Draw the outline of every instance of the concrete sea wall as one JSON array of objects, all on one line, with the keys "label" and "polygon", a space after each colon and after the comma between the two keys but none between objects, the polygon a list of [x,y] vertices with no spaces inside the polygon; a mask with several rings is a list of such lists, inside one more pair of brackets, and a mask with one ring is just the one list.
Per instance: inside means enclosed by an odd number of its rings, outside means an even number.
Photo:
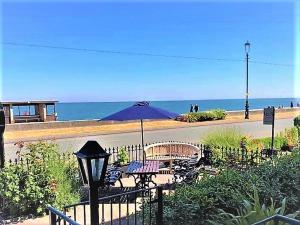
[{"label": "concrete sea wall", "polygon": [[[75,120],[71,121],[64,121],[42,122],[23,123],[11,124],[7,124],[5,130],[8,131],[14,131],[33,130],[37,130],[53,128],[64,128],[75,127],[94,126],[98,126],[108,124],[113,124],[130,123],[133,121],[109,121],[89,120]],[[299,107],[295,107],[293,108],[286,108],[276,109],[276,113],[300,113],[300,109]],[[244,115],[244,110],[239,110],[241,111],[227,111],[227,114],[231,116],[240,116]],[[263,113],[263,109],[253,109],[255,110],[250,110],[250,115],[257,114],[255,115],[261,114]]]}]

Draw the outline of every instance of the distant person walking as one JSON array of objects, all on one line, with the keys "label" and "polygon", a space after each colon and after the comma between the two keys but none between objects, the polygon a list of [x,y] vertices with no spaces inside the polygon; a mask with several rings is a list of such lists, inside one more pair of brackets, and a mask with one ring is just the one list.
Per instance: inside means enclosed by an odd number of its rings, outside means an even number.
[{"label": "distant person walking", "polygon": [[190,112],[193,112],[194,107],[191,103]]},{"label": "distant person walking", "polygon": [[194,111],[197,112],[198,112],[199,108],[197,104],[194,106]]},{"label": "distant person walking", "polygon": [[293,102],[291,101],[290,107],[293,108]]}]

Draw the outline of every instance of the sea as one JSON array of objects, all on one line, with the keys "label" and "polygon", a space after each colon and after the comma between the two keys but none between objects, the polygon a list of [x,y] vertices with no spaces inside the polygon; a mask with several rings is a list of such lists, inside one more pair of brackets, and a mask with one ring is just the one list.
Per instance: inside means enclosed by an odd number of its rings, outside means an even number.
[{"label": "sea", "polygon": [[[58,117],[58,121],[81,120],[89,120],[100,119],[134,104],[136,102],[129,101],[127,102],[75,102],[77,103],[60,102],[56,104],[56,110]],[[191,100],[169,101],[149,101],[150,105],[162,108],[169,111],[181,114],[184,113],[189,112],[191,104],[195,105],[196,103],[199,107],[199,111],[203,111],[213,109],[223,109],[227,111],[244,110],[245,108],[245,99],[222,99],[218,100]],[[292,101],[295,107],[300,102],[300,98],[260,98],[258,99],[249,99],[250,110],[253,109],[261,109],[265,107],[272,106],[276,107],[281,106],[286,107],[290,107]]]}]

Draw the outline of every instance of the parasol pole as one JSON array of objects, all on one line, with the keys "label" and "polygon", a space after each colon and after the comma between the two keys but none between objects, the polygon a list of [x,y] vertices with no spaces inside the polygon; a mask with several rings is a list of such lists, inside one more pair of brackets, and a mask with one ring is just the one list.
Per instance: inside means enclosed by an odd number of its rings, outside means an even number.
[{"label": "parasol pole", "polygon": [[144,164],[145,159],[144,154],[144,141],[143,126],[143,119],[139,120],[141,121],[141,134],[142,148],[143,152],[142,150],[143,157],[142,155],[143,159],[143,166]]}]

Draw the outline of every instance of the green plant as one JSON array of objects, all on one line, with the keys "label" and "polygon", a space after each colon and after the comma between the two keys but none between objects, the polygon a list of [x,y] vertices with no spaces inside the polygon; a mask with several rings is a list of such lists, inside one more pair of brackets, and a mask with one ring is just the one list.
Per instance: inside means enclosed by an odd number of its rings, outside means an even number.
[{"label": "green plant", "polygon": [[294,126],[299,127],[300,127],[300,115],[298,115],[298,116],[294,118]]},{"label": "green plant", "polygon": [[226,115],[227,115],[225,111],[220,109],[215,109],[217,110],[213,110],[201,112],[192,112],[185,115],[184,114],[185,119],[180,118],[184,121],[195,122],[205,121],[218,120],[225,119]]},{"label": "green plant", "polygon": [[[243,200],[242,206],[239,207],[237,211],[237,215],[225,212],[224,210],[220,209],[218,215],[214,216],[213,220],[209,221],[209,224],[216,225],[221,223],[225,225],[250,225],[257,222],[274,215],[285,215],[290,218],[294,218],[300,213],[297,211],[292,214],[286,215],[286,197],[282,200],[280,205],[278,208],[272,198],[270,200],[270,205],[267,205],[261,202],[257,190],[254,190],[253,196],[249,196],[251,200]],[[273,222],[269,222],[268,225],[273,225]]]},{"label": "green plant", "polygon": [[22,153],[20,150],[19,155],[24,160],[16,164],[6,164],[5,168],[0,171],[0,196],[4,198],[7,203],[3,206],[2,210],[6,212],[6,215],[16,216],[32,214],[39,215],[43,213],[47,204],[50,204],[60,209],[65,205],[79,201],[80,196],[79,192],[80,186],[80,179],[77,166],[77,163],[74,158],[67,154],[63,156],[59,154],[58,145],[50,142],[39,142],[26,145],[28,152]]},{"label": "green plant", "polygon": [[297,129],[298,133],[298,146],[300,143],[300,115],[298,115],[298,116],[294,118],[294,125]]},{"label": "green plant", "polygon": [[44,210],[48,202],[53,203],[55,199],[55,193],[51,189],[53,182],[53,177],[51,177],[46,168],[41,166],[35,166],[30,163],[28,169],[23,165],[10,165],[5,167],[0,173],[0,196],[6,200],[6,204],[4,204],[2,209],[5,214],[14,216],[17,215],[24,215],[33,214],[37,215],[41,214]]},{"label": "green plant", "polygon": [[118,162],[120,165],[124,165],[128,164],[129,160],[129,156],[127,150],[126,152],[126,147],[122,146],[124,147],[122,147],[119,149],[118,158]]},{"label": "green plant", "polygon": [[239,148],[240,146],[241,141],[244,136],[242,135],[240,131],[234,128],[224,128],[220,129],[217,129],[210,132],[205,135],[201,141],[203,144],[211,146],[220,146],[229,148]]},{"label": "green plant", "polygon": [[212,110],[211,113],[213,113],[216,120],[218,120],[225,119],[226,115],[227,115],[225,111],[226,110],[218,109],[214,109],[216,110]]},{"label": "green plant", "polygon": [[283,131],[285,132],[281,132],[281,136],[285,139],[288,145],[293,146],[297,145],[299,141],[298,133],[298,129],[295,127],[294,127],[287,129],[287,128]]},{"label": "green plant", "polygon": [[205,176],[199,181],[189,185],[183,185],[175,189],[175,193],[169,196],[164,196],[164,224],[177,224],[206,224],[210,221],[214,220],[216,215],[220,213],[220,209],[227,213],[235,215],[243,200],[248,198],[256,189],[260,204],[268,205],[272,205],[272,201],[277,203],[285,201],[285,211],[287,214],[295,212],[299,209],[300,201],[299,195],[300,191],[300,151],[295,149],[291,154],[270,160],[255,167],[252,167],[245,171],[239,171],[232,169],[228,169],[222,170],[216,177]]}]

